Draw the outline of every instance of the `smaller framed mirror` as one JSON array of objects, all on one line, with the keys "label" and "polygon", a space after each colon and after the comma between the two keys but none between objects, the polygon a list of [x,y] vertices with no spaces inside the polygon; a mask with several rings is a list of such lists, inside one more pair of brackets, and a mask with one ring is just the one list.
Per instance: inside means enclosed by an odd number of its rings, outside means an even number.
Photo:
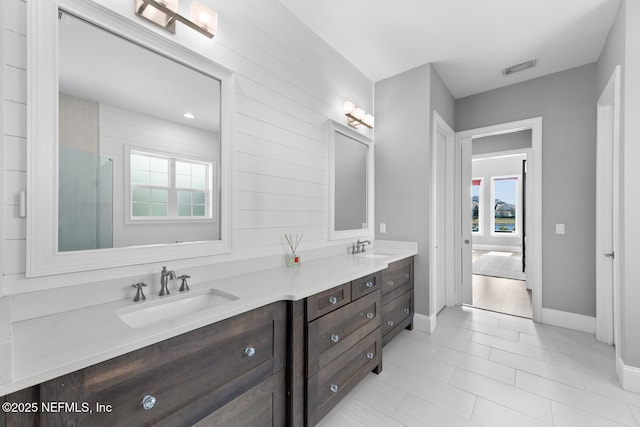
[{"label": "smaller framed mirror", "polygon": [[365,237],[373,237],[374,185],[373,165],[374,153],[373,140],[350,128],[333,121],[329,121],[329,160],[330,164],[329,207],[329,239],[334,240]]}]

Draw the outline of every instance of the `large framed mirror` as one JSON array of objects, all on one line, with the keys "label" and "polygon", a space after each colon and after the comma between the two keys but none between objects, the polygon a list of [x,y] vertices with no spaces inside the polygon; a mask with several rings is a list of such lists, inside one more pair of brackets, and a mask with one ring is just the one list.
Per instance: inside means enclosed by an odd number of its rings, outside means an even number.
[{"label": "large framed mirror", "polygon": [[374,147],[371,139],[355,130],[331,120],[329,124],[329,167],[330,171],[329,218],[329,240],[334,240],[354,238],[373,238],[374,214],[374,176],[373,171]]},{"label": "large framed mirror", "polygon": [[233,78],[229,71],[181,46],[94,3],[77,0],[45,0],[41,2],[28,2],[28,87],[27,276],[32,277],[226,253],[230,252],[229,147],[230,121]]}]

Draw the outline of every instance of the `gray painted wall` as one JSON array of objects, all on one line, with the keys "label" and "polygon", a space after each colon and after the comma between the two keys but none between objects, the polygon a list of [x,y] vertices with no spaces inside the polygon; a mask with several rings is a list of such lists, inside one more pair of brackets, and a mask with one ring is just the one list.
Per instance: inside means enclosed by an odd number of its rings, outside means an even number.
[{"label": "gray painted wall", "polygon": [[472,154],[474,155],[491,153],[516,149],[531,148],[532,144],[532,130],[526,130],[497,135],[475,138],[472,141]]},{"label": "gray painted wall", "polygon": [[431,64],[427,64],[380,81],[375,84],[376,145],[375,168],[376,183],[375,190],[376,207],[375,215],[377,223],[386,223],[387,233],[380,233],[376,223],[376,239],[417,241],[419,254],[415,258],[415,309],[417,313],[429,315],[428,277],[429,241],[429,227],[431,203],[431,129],[432,111],[436,110],[453,128],[455,116],[455,100]]},{"label": "gray painted wall", "polygon": [[[595,316],[595,194],[594,190],[595,182],[596,102],[596,63],[583,66],[514,85],[459,99],[456,103],[456,130],[465,130],[539,116],[543,116],[542,149],[542,227],[543,307],[591,316]],[[566,223],[566,235],[555,235],[555,223]]]}]

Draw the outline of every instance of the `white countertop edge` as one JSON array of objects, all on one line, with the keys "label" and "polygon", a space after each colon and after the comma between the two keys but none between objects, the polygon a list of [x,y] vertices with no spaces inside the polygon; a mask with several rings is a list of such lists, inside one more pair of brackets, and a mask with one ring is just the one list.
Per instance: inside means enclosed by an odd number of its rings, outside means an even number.
[{"label": "white countertop edge", "polygon": [[[196,291],[213,288],[236,295],[238,299],[218,307],[190,314],[179,320],[168,321],[153,327],[133,329],[116,317],[115,310],[132,305],[128,299],[22,321],[14,323],[13,358],[13,378],[9,383],[0,384],[0,396],[20,390],[118,356],[267,305],[279,301],[296,301],[350,281],[385,269],[391,263],[417,254],[417,244],[409,242],[376,241],[375,247],[367,253],[384,254],[384,258],[364,258],[358,255],[340,255],[311,261],[298,267],[271,269],[202,284],[191,290]],[[151,302],[158,298],[150,297]]]}]

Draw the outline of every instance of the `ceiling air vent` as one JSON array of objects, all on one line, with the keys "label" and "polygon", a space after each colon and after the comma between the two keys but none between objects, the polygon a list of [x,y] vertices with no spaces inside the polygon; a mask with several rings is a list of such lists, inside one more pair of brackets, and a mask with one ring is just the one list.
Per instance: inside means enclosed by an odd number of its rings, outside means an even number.
[{"label": "ceiling air vent", "polygon": [[503,75],[507,76],[512,74],[518,72],[531,68],[535,67],[537,61],[538,60],[534,59],[523,63],[511,66],[507,68],[503,69]]}]

